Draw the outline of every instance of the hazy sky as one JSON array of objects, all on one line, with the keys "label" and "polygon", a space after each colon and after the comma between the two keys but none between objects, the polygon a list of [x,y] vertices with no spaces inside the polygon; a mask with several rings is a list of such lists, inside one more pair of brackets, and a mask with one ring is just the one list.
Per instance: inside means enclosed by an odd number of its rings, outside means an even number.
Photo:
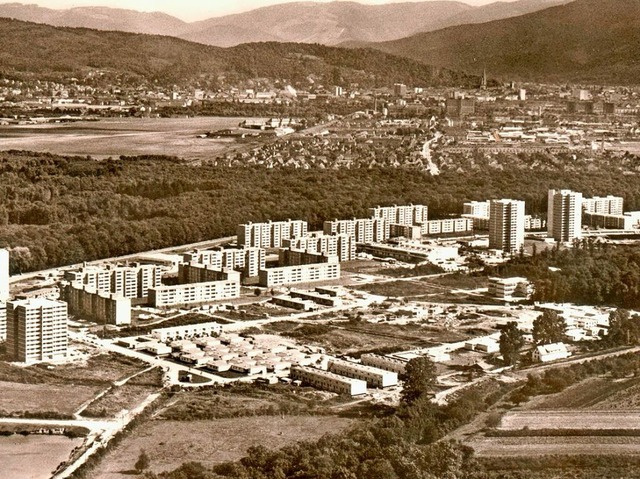
[{"label": "hazy sky", "polygon": [[[292,0],[0,0],[0,3],[12,3],[17,2],[27,4],[36,4],[43,7],[61,9],[82,6],[105,6],[117,8],[127,8],[142,11],[161,11],[177,17],[187,21],[197,20],[250,10],[256,8],[281,3],[287,3]],[[397,3],[403,1],[425,1],[423,0],[357,0],[361,3],[374,4]],[[481,5],[494,2],[496,0],[459,0],[471,5]],[[330,0],[311,0],[320,3]]]}]

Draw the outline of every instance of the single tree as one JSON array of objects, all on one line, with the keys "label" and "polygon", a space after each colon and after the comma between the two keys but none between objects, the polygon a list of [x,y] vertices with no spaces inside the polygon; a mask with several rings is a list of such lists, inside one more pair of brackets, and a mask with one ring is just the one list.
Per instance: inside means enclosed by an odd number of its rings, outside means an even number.
[{"label": "single tree", "polygon": [[146,469],[150,466],[150,462],[149,458],[144,449],[142,449],[136,462],[134,468],[135,466],[136,471],[140,474]]},{"label": "single tree", "polygon": [[434,384],[436,379],[436,367],[432,360],[427,355],[410,360],[407,364],[403,377],[404,381],[404,387],[402,393],[402,401],[407,404],[411,404],[432,390]]},{"label": "single tree", "polygon": [[546,310],[533,322],[533,339],[536,344],[548,344],[560,342],[564,339],[566,326],[564,319],[556,313],[558,312]]},{"label": "single tree", "polygon": [[519,353],[524,344],[523,334],[519,329],[516,322],[509,322],[502,331],[500,336],[499,343],[500,353],[502,354],[505,364],[509,365],[516,366],[519,360]]}]

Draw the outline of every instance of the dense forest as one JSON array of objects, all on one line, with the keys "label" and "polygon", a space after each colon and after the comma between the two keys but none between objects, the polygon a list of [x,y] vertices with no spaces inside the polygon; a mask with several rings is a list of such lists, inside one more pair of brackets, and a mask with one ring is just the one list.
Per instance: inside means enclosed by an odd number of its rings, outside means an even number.
[{"label": "dense forest", "polygon": [[195,166],[170,157],[124,157],[102,161],[86,158],[14,151],[0,153],[0,246],[12,249],[12,274],[226,236],[235,234],[237,223],[293,218],[308,220],[312,229],[320,229],[323,220],[366,216],[369,206],[417,203],[428,204],[431,218],[461,213],[463,201],[511,197],[527,200],[528,212],[545,214],[548,188],[564,186],[593,194],[622,193],[629,208],[640,206],[640,184],[634,176],[593,170],[583,173],[558,169],[543,171],[536,175],[515,170],[506,171],[494,170],[469,172],[447,171],[438,176],[408,168],[307,169],[250,167],[218,167],[206,164]]}]

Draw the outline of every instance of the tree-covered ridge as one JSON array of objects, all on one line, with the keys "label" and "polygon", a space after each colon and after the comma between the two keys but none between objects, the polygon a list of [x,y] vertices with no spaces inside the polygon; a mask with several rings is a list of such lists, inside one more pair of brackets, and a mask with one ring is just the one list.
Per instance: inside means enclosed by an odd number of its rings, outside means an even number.
[{"label": "tree-covered ridge", "polygon": [[82,28],[64,28],[0,18],[0,73],[28,72],[43,75],[67,74],[79,75],[90,69],[103,69],[138,78],[141,81],[156,81],[164,85],[181,84],[207,78],[212,86],[221,78],[225,78],[228,84],[249,79],[263,78],[307,84],[310,76],[319,78],[331,85],[356,82],[364,86],[388,86],[396,82],[426,85],[477,85],[477,78],[443,69],[435,69],[415,61],[372,50],[362,49],[352,50],[312,44],[277,43],[273,42],[246,44],[231,48],[213,47],[165,36],[136,34],[112,31],[107,32]]},{"label": "tree-covered ridge", "polygon": [[435,177],[425,172],[402,168],[306,169],[283,168],[271,169],[255,166],[220,167],[205,163],[199,167],[168,157],[136,157],[97,161],[92,159],[23,152],[2,152],[0,158],[0,245],[12,248],[12,273],[28,271],[233,235],[238,223],[293,218],[308,220],[312,229],[320,229],[325,219],[365,217],[370,206],[413,203],[429,205],[429,215],[434,218],[461,213],[463,201],[508,197],[526,200],[528,212],[538,214],[546,213],[547,189],[562,187],[583,191],[586,195],[620,193],[624,196],[627,209],[640,209],[640,184],[634,175],[622,175],[605,167],[587,172],[565,171],[559,168],[533,175],[518,170],[447,171]]}]

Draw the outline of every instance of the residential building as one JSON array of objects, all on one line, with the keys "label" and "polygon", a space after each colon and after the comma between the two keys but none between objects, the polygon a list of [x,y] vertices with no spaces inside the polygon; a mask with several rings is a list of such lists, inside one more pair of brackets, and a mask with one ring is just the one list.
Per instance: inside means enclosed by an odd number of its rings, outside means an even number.
[{"label": "residential building", "polygon": [[424,205],[412,205],[414,204],[400,206],[396,205],[387,207],[378,206],[369,210],[371,218],[385,219],[389,224],[406,225],[410,226],[415,225],[420,225],[428,221],[428,207]]},{"label": "residential building", "polygon": [[166,307],[211,302],[227,299],[238,298],[240,294],[240,282],[236,279],[231,280],[225,280],[176,285],[170,286],[158,286],[149,290],[149,301],[152,306],[157,307]]},{"label": "residential building", "polygon": [[519,251],[524,245],[525,221],[525,201],[506,199],[492,200],[490,204],[489,235],[489,248],[511,253]]},{"label": "residential building", "polygon": [[245,246],[267,248],[281,248],[283,240],[306,235],[308,230],[308,225],[306,221],[298,220],[287,220],[274,222],[270,221],[266,223],[250,223],[238,225],[237,231],[238,241],[238,245]]},{"label": "residential building", "polygon": [[219,336],[222,332],[222,325],[215,322],[209,322],[190,325],[153,329],[151,332],[151,336],[162,343],[169,341],[181,340],[195,337],[208,336]]},{"label": "residential building", "polygon": [[471,115],[475,115],[475,98],[447,98],[446,103],[446,112],[447,116],[454,118],[462,118]]},{"label": "residential building", "polygon": [[373,218],[355,219],[347,220],[336,220],[324,222],[323,230],[325,235],[338,234],[346,234],[354,237],[357,244],[358,243],[384,242],[390,238],[390,227],[388,221],[380,218]]},{"label": "residential building", "polygon": [[131,299],[114,293],[102,293],[80,283],[74,283],[66,285],[63,292],[64,298],[68,305],[68,309],[71,314],[83,316],[102,324],[125,325],[131,323]]},{"label": "residential building", "polygon": [[0,249],[0,302],[4,302],[10,299],[9,280],[10,276],[9,271],[9,251],[6,249]]},{"label": "residential building", "polygon": [[490,210],[490,201],[488,200],[486,201],[477,201],[465,202],[463,205],[463,214],[468,215],[474,217],[478,217],[489,218]]},{"label": "residential building", "polygon": [[429,220],[423,227],[423,234],[430,236],[445,235],[445,236],[454,235],[469,235],[473,233],[473,220],[469,218],[449,218],[451,219],[435,220]]},{"label": "residential building", "polygon": [[556,241],[565,242],[570,242],[581,236],[582,218],[582,193],[567,190],[549,190],[548,197],[548,210],[547,229],[549,237],[553,237]]},{"label": "residential building", "polygon": [[340,394],[346,394],[352,396],[366,394],[367,390],[367,383],[361,380],[350,378],[323,370],[307,366],[299,366],[295,365],[291,367],[291,378],[320,389]]},{"label": "residential building", "polygon": [[501,278],[493,277],[489,279],[488,292],[490,296],[504,300],[508,300],[516,297],[523,298],[527,298],[531,292],[531,286],[527,278],[519,277]]},{"label": "residential building", "polygon": [[396,372],[386,370],[375,367],[334,358],[329,360],[328,369],[331,372],[352,378],[361,380],[366,382],[368,386],[380,388],[388,387],[397,385],[398,381],[398,376]]},{"label": "residential building", "polygon": [[178,276],[178,280],[180,284],[198,283],[202,282],[229,281],[235,281],[240,282],[240,273],[236,271],[225,269],[221,270],[215,269],[210,265],[193,262],[191,263],[182,263],[179,265]]},{"label": "residential building", "polygon": [[300,250],[311,253],[319,253],[327,255],[337,255],[340,262],[354,260],[356,255],[356,241],[354,236],[349,234],[333,234],[329,235],[317,233],[311,233],[306,236],[283,240],[283,247],[291,249]]},{"label": "residential building", "polygon": [[587,213],[593,213],[611,215],[623,215],[623,207],[624,201],[622,197],[609,195],[604,197],[583,198],[582,203],[583,211]]},{"label": "residential building", "polygon": [[565,344],[561,342],[555,343],[537,346],[533,351],[532,356],[534,361],[543,362],[547,362],[567,358],[571,356],[571,354],[567,349]]},{"label": "residential building", "polygon": [[7,302],[7,352],[11,360],[28,363],[66,358],[68,345],[67,304],[63,302],[39,298],[37,299],[11,301]]},{"label": "residential building", "polygon": [[339,262],[338,256],[325,254],[317,252],[309,252],[304,250],[286,249],[279,249],[279,266],[295,266],[322,263],[335,263]]},{"label": "residential building", "polygon": [[385,370],[394,372],[399,375],[405,374],[407,361],[386,356],[370,353],[365,353],[360,357],[362,365],[370,366]]},{"label": "residential building", "polygon": [[608,214],[584,212],[583,215],[584,224],[591,227],[596,228],[610,229],[631,230],[637,226],[638,222],[638,218],[631,214],[625,213],[620,215],[616,214]]},{"label": "residential building", "polygon": [[330,262],[311,264],[307,264],[296,266],[287,266],[275,268],[270,268],[260,271],[259,276],[259,285],[267,287],[280,286],[290,284],[311,282],[333,280],[340,278],[340,264],[336,260]]},{"label": "residential building", "polygon": [[64,278],[71,283],[80,283],[99,293],[116,294],[128,298],[146,298],[150,288],[161,285],[162,269],[157,265],[135,263],[127,265],[85,266],[79,269],[65,272]]},{"label": "residential building", "polygon": [[259,270],[264,269],[266,262],[266,252],[264,248],[245,246],[241,248],[221,248],[209,250],[197,250],[183,254],[183,260],[187,263],[198,263],[211,266],[214,270],[230,269],[234,269],[241,272],[244,277],[257,277]]}]

